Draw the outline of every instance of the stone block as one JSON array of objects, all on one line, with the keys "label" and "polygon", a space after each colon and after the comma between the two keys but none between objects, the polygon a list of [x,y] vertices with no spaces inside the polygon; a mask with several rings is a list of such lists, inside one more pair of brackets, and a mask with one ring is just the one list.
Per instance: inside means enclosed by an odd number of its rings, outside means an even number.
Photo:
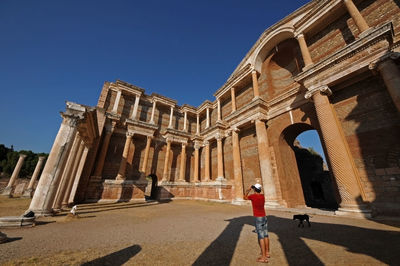
[{"label": "stone block", "polygon": [[377,176],[381,176],[386,175],[385,169],[381,168],[383,169],[375,169],[375,173]]},{"label": "stone block", "polygon": [[400,174],[400,168],[398,167],[393,167],[389,168],[385,168],[386,173],[390,175],[395,175]]}]

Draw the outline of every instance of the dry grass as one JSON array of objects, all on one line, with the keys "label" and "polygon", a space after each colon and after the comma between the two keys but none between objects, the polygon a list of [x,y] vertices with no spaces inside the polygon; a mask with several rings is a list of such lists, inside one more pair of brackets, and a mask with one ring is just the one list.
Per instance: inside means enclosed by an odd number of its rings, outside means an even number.
[{"label": "dry grass", "polygon": [[5,216],[21,216],[28,208],[31,201],[31,199],[29,198],[9,198],[5,196],[0,196],[0,217]]}]

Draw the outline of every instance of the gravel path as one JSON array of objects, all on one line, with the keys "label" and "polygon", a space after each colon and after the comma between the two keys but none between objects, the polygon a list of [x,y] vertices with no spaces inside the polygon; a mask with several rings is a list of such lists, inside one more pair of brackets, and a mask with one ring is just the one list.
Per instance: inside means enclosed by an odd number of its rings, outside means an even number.
[{"label": "gravel path", "polygon": [[[5,265],[35,264],[40,265],[158,265],[261,265],[255,261],[259,251],[253,225],[250,207],[197,201],[178,200],[167,203],[149,203],[137,202],[81,205],[78,209],[79,219],[74,219],[63,215],[39,219],[39,224],[33,228],[11,229],[1,229],[10,239],[8,243],[0,244],[0,264]],[[330,216],[313,215],[311,219],[312,227],[298,228],[296,222],[292,220],[292,213],[279,211],[268,211],[268,217],[271,246],[271,257],[269,265],[399,265],[400,255],[397,248],[400,237],[400,221],[373,221]]]}]

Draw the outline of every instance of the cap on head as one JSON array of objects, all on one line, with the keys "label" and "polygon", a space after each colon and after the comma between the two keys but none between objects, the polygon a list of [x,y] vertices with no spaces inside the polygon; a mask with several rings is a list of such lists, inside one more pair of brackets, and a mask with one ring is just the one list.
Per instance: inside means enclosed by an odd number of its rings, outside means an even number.
[{"label": "cap on head", "polygon": [[254,186],[256,189],[261,190],[262,186],[258,183],[257,182]]}]

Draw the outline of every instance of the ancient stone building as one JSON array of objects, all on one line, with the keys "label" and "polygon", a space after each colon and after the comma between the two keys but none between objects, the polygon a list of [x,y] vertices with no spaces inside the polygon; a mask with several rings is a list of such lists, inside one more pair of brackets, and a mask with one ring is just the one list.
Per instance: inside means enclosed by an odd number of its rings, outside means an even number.
[{"label": "ancient stone building", "polygon": [[[400,47],[400,0],[313,0],[264,31],[223,86],[215,92],[214,102],[206,101],[198,107],[187,105],[178,106],[175,100],[156,94],[147,95],[144,89],[122,81],[106,82],[102,89],[97,106],[91,107],[68,102],[66,109],[62,114],[63,120],[32,201],[30,208],[38,214],[46,214],[69,204],[92,201],[144,199],[149,175],[159,184],[151,194],[158,199],[173,198],[206,199],[241,204],[244,189],[257,180],[263,184],[267,207],[285,207],[289,208],[305,206],[307,195],[324,200],[324,190],[332,192],[328,200],[338,207],[336,214],[367,215],[373,213],[400,214],[400,75],[399,63]],[[316,181],[311,189],[304,187],[294,152],[294,141],[299,134],[308,130],[317,130],[327,158],[329,173]]]}]

